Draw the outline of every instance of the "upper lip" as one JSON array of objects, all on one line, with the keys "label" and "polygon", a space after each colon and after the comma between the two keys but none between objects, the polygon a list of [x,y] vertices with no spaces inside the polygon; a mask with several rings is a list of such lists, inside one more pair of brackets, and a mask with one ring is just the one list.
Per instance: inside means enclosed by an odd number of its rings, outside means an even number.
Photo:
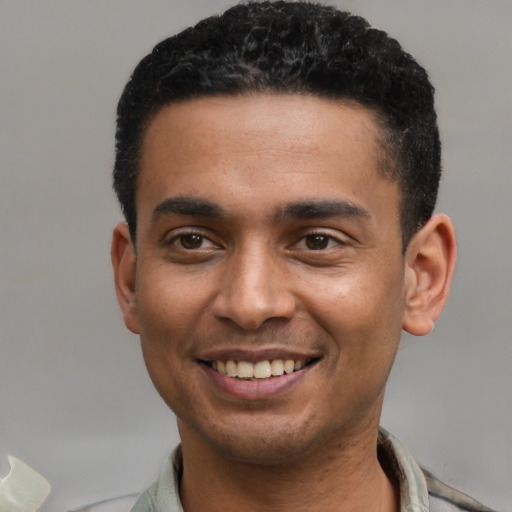
[{"label": "upper lip", "polygon": [[196,355],[197,359],[203,361],[226,361],[231,360],[238,361],[257,362],[267,360],[273,360],[277,359],[288,360],[307,360],[320,357],[322,355],[316,351],[304,351],[282,347],[250,348],[237,347],[235,348],[219,348],[202,351]]}]

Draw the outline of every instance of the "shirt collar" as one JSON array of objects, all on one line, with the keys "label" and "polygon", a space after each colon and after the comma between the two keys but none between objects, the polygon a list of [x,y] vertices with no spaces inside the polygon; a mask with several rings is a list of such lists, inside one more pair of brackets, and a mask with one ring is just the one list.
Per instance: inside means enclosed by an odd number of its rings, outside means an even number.
[{"label": "shirt collar", "polygon": [[[387,462],[399,484],[400,500],[400,512],[429,512],[428,491],[423,473],[403,444],[393,435],[381,427],[378,436],[378,446],[381,457],[385,457]],[[164,465],[158,483],[156,502],[169,507],[170,501],[174,507],[169,509],[183,512],[179,498],[179,481],[182,471],[182,455],[181,446],[178,445]]]},{"label": "shirt collar", "polygon": [[394,436],[383,428],[379,427],[378,446],[381,457],[385,457],[399,485],[400,499],[400,512],[429,512],[429,503],[428,492],[426,482],[422,471],[403,444]]}]

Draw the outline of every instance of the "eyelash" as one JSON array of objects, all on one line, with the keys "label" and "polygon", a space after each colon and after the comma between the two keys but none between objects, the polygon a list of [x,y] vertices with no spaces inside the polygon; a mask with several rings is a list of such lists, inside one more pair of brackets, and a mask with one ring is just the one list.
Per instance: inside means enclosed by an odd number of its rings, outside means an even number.
[{"label": "eyelash", "polygon": [[[343,241],[336,237],[328,233],[322,232],[312,232],[304,235],[293,245],[297,246],[302,242],[307,246],[302,249],[313,251],[323,251],[331,249],[335,246],[344,245]],[[314,247],[308,246],[308,241],[310,241],[316,237],[321,238],[323,243],[325,241],[327,244],[326,248],[322,246],[318,247]]]},{"label": "eyelash", "polygon": [[[340,245],[346,245],[340,239],[328,233],[319,231],[315,232],[307,233],[300,237],[291,247],[296,249],[319,252],[328,250]],[[220,247],[201,231],[187,231],[176,234],[165,243],[186,251],[191,251],[204,249],[203,244],[207,242],[211,242],[211,247],[208,248]],[[199,244],[195,247],[191,246],[195,244],[192,242],[189,247],[185,247],[184,240],[188,237],[197,237]],[[308,245],[308,241],[312,241],[314,245],[314,239],[316,236],[320,242],[317,247],[310,245]],[[302,244],[303,244],[303,247],[297,247]]]},{"label": "eyelash", "polygon": [[190,248],[184,247],[183,240],[188,237],[198,237],[200,240],[200,245],[202,245],[207,241],[211,243],[213,247],[218,247],[211,239],[202,233],[198,231],[192,231],[189,230],[176,234],[169,239],[166,243],[169,245],[177,247],[186,251],[192,251],[196,249],[203,249],[203,247]]}]

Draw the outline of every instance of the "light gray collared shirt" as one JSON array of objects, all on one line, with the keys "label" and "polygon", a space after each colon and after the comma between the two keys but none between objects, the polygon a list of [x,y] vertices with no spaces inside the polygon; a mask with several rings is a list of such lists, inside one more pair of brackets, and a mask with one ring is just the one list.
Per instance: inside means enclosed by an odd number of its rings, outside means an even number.
[{"label": "light gray collared shirt", "polygon": [[[400,512],[494,512],[468,496],[452,488],[441,482],[428,472],[420,468],[402,443],[394,436],[380,427],[378,439],[379,456],[384,457],[399,483],[400,499]],[[133,506],[130,512],[183,512],[179,497],[179,475],[181,474],[182,462],[181,446],[178,445],[164,464],[158,478],[147,490],[142,493]],[[119,509],[120,502],[115,500],[76,510],[75,512],[114,512],[127,510],[124,506]]]}]

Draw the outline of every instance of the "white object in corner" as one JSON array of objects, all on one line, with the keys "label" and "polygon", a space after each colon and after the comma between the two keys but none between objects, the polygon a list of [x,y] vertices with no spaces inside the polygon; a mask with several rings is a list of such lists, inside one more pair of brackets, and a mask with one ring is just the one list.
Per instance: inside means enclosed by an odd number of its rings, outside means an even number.
[{"label": "white object in corner", "polygon": [[47,480],[40,474],[22,461],[12,456],[8,456],[8,460],[11,468],[8,474],[4,479],[0,480],[0,512],[36,512],[43,503],[49,494],[51,486]]}]

